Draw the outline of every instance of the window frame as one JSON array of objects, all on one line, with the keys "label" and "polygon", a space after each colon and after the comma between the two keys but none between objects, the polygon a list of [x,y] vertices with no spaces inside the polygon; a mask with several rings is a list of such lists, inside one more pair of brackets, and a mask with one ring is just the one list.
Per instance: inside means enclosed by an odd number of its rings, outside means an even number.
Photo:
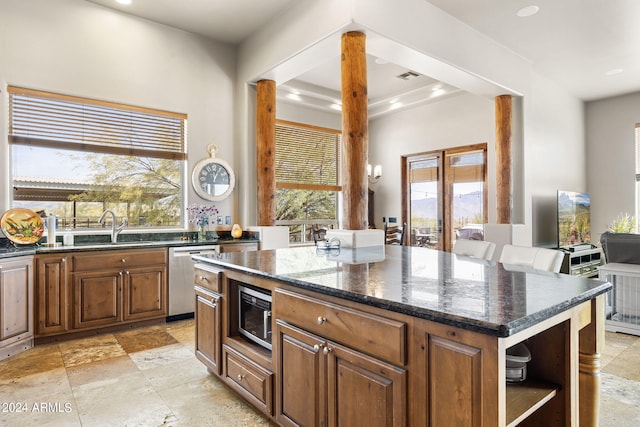
[{"label": "window frame", "polygon": [[[68,222],[75,232],[90,228],[76,225],[76,202],[71,197],[72,193],[78,195],[108,187],[105,183],[89,183],[83,184],[59,181],[57,185],[55,177],[37,184],[38,189],[15,185],[17,179],[30,177],[16,175],[13,147],[34,147],[63,152],[134,157],[143,162],[157,159],[177,162],[179,188],[175,194],[179,199],[179,217],[176,225],[160,225],[144,228],[153,230],[168,229],[182,229],[187,225],[183,207],[187,193],[186,182],[186,169],[187,151],[186,136],[187,118],[186,114],[93,99],[8,85],[8,126],[7,139],[11,154],[9,179],[12,190],[10,194],[10,206],[30,201],[46,203],[61,202],[73,204],[73,217]],[[106,209],[110,202],[95,200]],[[155,203],[143,208],[153,211]],[[19,181],[28,184],[29,180],[23,180]]]}]

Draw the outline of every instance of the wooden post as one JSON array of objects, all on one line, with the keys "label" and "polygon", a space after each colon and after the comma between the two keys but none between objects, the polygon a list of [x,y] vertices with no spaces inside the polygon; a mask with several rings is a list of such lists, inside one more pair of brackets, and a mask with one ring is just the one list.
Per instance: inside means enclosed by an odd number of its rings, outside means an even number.
[{"label": "wooden post", "polygon": [[368,99],[366,57],[366,35],[360,32],[348,32],[342,35],[341,73],[342,83],[342,180],[343,202],[343,228],[349,230],[360,230],[368,228],[368,188],[367,171],[368,149]]},{"label": "wooden post", "polygon": [[495,98],[496,143],[496,175],[497,197],[497,224],[510,224],[512,207],[511,158],[512,99],[510,95],[500,95]]},{"label": "wooden post", "polygon": [[260,80],[257,84],[256,142],[257,160],[257,226],[270,226],[275,224],[276,208],[275,150],[275,129],[276,107],[276,86],[273,80]]},{"label": "wooden post", "polygon": [[604,328],[605,318],[605,306],[604,295],[600,295],[592,300],[590,313],[591,317],[591,322],[580,331],[579,336],[579,422],[580,426],[597,426],[599,418],[600,398],[600,392],[601,354],[604,348],[605,338]]}]

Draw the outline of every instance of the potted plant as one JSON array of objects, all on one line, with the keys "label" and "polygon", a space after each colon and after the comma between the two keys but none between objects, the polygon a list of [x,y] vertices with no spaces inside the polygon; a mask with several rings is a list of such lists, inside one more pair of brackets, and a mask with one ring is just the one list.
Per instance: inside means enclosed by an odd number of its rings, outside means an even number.
[{"label": "potted plant", "polygon": [[635,233],[636,229],[636,222],[635,217],[626,213],[620,213],[607,228],[609,232],[616,233]]}]

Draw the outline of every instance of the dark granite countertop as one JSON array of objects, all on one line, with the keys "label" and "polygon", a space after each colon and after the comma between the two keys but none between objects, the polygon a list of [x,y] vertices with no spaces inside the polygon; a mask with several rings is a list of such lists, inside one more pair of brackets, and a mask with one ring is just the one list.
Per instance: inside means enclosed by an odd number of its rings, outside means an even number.
[{"label": "dark granite countertop", "polygon": [[26,255],[61,252],[96,251],[123,249],[132,249],[156,247],[201,246],[207,245],[232,244],[259,242],[259,236],[251,232],[244,232],[242,237],[238,239],[231,237],[229,232],[208,233],[208,239],[203,241],[191,239],[193,233],[135,233],[118,235],[118,243],[110,243],[110,235],[97,234],[93,235],[76,235],[74,245],[63,245],[62,236],[58,236],[55,246],[48,246],[44,244],[15,245],[5,238],[0,238],[0,258],[7,258]]},{"label": "dark granite countertop", "polygon": [[556,273],[509,271],[501,263],[489,262],[424,248],[386,245],[378,247],[321,251],[313,247],[303,247],[252,252],[193,256],[196,260],[271,279],[294,286],[388,310],[500,337],[506,337],[514,334],[605,292],[613,286],[607,282]]}]

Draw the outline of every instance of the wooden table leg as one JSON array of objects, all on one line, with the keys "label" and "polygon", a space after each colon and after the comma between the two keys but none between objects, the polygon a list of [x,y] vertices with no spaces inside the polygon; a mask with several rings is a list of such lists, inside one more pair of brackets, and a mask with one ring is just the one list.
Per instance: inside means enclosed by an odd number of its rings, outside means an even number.
[{"label": "wooden table leg", "polygon": [[599,420],[600,385],[600,359],[604,344],[604,322],[605,318],[604,295],[600,295],[591,301],[591,322],[580,331],[579,340],[579,423],[581,427],[593,427],[598,426]]}]

